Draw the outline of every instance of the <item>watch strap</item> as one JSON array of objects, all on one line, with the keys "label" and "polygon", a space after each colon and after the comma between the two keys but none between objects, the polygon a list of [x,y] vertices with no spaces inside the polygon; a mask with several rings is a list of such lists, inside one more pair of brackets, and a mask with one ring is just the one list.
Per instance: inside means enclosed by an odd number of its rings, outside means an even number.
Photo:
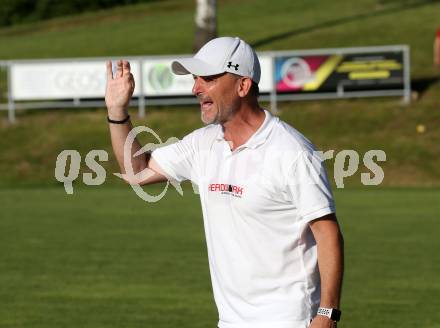
[{"label": "watch strap", "polygon": [[320,315],[325,316],[329,318],[334,321],[338,322],[340,319],[341,315],[341,311],[337,309],[333,308],[329,308],[319,307],[317,313],[317,315]]}]

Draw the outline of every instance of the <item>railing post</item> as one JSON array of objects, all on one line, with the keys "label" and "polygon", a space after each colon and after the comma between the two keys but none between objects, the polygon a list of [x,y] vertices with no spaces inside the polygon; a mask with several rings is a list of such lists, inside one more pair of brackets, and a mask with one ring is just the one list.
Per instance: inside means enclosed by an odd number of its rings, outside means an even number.
[{"label": "railing post", "polygon": [[271,55],[272,75],[272,89],[270,93],[270,110],[272,114],[277,114],[278,112],[277,103],[277,99],[276,80],[276,67],[275,63],[276,59],[274,55]]},{"label": "railing post", "polygon": [[145,103],[144,92],[143,73],[143,60],[141,59],[139,59],[139,87],[140,89],[138,101],[138,112],[139,118],[144,118],[145,116]]},{"label": "railing post", "polygon": [[8,107],[8,119],[10,123],[14,123],[16,122],[15,111],[15,105],[13,97],[12,86],[11,65],[9,62],[7,65],[7,87]]},{"label": "railing post", "polygon": [[410,68],[410,51],[408,46],[405,46],[403,50],[404,73],[404,93],[403,102],[408,105],[411,101],[411,89]]}]

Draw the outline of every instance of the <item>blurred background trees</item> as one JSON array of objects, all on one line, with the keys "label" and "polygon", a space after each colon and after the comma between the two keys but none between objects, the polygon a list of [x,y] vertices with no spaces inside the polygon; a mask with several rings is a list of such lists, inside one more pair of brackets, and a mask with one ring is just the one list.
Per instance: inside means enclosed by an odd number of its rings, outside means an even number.
[{"label": "blurred background trees", "polygon": [[57,0],[2,0],[0,7],[0,26],[6,26],[18,23],[30,22],[42,20],[60,16],[71,15],[87,11],[90,11],[143,2],[147,2],[158,1],[156,0],[65,0],[61,1]]}]

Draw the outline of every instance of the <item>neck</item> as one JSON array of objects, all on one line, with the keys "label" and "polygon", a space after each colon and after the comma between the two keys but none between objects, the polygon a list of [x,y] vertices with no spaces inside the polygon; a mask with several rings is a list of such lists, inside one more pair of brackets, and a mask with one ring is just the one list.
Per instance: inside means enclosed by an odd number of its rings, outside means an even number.
[{"label": "neck", "polygon": [[233,117],[222,125],[224,133],[225,140],[229,142],[232,150],[233,150],[247,142],[249,139],[258,129],[263,123],[265,118],[265,114],[262,108],[258,106],[243,106],[235,113]]}]

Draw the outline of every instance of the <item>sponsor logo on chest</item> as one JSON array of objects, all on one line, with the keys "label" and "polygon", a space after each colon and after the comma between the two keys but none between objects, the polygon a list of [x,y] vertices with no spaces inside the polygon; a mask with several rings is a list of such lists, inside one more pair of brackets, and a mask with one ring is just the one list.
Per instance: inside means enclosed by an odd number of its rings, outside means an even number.
[{"label": "sponsor logo on chest", "polygon": [[208,185],[208,191],[218,193],[231,195],[235,197],[241,198],[243,194],[244,190],[244,188],[242,187],[230,184],[212,183]]}]

